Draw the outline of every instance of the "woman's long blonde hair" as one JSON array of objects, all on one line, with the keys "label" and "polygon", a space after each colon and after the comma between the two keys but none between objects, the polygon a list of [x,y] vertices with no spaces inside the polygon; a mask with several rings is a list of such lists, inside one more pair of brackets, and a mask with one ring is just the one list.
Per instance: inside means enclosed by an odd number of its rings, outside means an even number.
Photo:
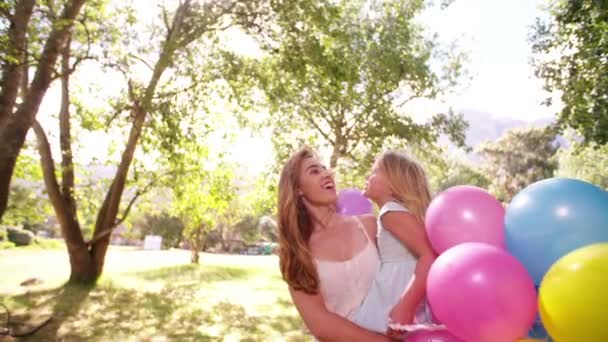
[{"label": "woman's long blonde hair", "polygon": [[308,245],[313,229],[312,221],[300,196],[298,196],[299,178],[301,166],[304,160],[315,156],[314,152],[308,147],[303,147],[293,154],[284,166],[280,178],[278,190],[278,206],[279,249],[280,267],[283,278],[291,288],[311,294],[317,293],[319,281],[315,266]]},{"label": "woman's long blonde hair", "polygon": [[394,197],[406,207],[416,218],[423,225],[427,208],[431,201],[431,197],[426,173],[418,161],[405,154],[393,151],[389,151],[382,154],[379,159],[380,165],[384,172]]}]

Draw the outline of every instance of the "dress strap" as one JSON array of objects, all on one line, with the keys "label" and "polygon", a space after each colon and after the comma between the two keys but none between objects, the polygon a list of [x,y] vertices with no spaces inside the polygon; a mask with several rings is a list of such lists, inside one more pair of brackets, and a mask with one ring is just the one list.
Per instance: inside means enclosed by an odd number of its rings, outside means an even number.
[{"label": "dress strap", "polygon": [[368,241],[368,242],[372,242],[367,231],[367,230],[364,225],[361,221],[359,217],[355,216],[356,221],[357,220],[359,228],[361,228],[363,231]]}]

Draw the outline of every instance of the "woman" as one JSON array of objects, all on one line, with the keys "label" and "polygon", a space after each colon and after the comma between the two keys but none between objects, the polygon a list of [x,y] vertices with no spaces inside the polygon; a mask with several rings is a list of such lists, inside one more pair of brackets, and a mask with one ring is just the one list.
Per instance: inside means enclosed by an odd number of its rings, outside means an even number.
[{"label": "woman", "polygon": [[283,278],[287,283],[294,303],[305,323],[315,337],[320,340],[337,341],[391,341],[388,337],[364,329],[350,322],[371,286],[379,261],[374,239],[376,227],[375,217],[346,217],[336,213],[337,196],[333,176],[310,149],[305,147],[296,152],[283,167],[279,184],[279,245],[280,267]]}]

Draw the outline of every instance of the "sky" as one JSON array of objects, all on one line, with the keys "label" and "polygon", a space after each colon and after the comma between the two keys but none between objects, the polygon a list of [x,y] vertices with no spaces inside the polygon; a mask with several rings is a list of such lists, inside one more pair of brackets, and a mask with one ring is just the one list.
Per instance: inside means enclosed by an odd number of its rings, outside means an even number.
[{"label": "sky", "polygon": [[540,8],[546,4],[548,0],[455,0],[446,10],[432,9],[423,14],[421,21],[430,30],[437,33],[442,40],[446,42],[457,40],[459,44],[468,54],[470,59],[467,68],[472,78],[464,87],[444,100],[457,110],[472,110],[490,113],[492,116],[530,121],[553,116],[558,111],[560,104],[556,103],[554,107],[549,108],[540,104],[547,94],[542,89],[542,81],[534,77],[533,69],[529,62],[531,55],[531,49],[528,38],[536,17],[543,17],[546,13]]},{"label": "sky", "polygon": [[[455,0],[447,9],[441,10],[436,6],[424,12],[418,19],[427,28],[429,33],[437,33],[443,43],[447,44],[456,40],[459,47],[468,53],[469,60],[466,66],[471,78],[449,95],[432,103],[424,102],[417,104],[416,113],[423,116],[445,111],[448,106],[458,111],[474,111],[487,113],[495,117],[531,121],[553,116],[559,108],[559,102],[552,109],[539,104],[546,95],[542,89],[542,81],[535,78],[529,61],[531,53],[528,37],[535,18],[545,14],[540,7],[548,0]],[[241,131],[232,145],[232,158],[247,166],[247,171],[252,174],[256,174],[263,170],[273,160],[271,147],[267,136],[252,135],[250,131]],[[248,55],[258,55],[259,51],[251,39],[236,30],[228,33],[227,45]],[[58,84],[55,84],[48,93],[43,106],[53,112],[59,107],[60,94]],[[102,137],[95,137],[96,143],[91,147],[86,147],[82,155],[101,156],[107,154],[107,143],[102,142]],[[140,18],[153,18],[148,0],[136,0]],[[94,78],[104,76],[94,71],[88,75]],[[217,134],[220,140],[222,134]]]}]

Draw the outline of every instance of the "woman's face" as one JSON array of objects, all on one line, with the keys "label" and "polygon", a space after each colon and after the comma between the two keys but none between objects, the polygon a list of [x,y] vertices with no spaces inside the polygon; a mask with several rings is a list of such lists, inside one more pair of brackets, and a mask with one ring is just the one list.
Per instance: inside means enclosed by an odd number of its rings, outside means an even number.
[{"label": "woman's face", "polygon": [[336,203],[337,197],[333,175],[320,161],[316,156],[304,159],[299,170],[299,194],[311,203],[317,205],[328,205]]},{"label": "woman's face", "polygon": [[391,193],[390,187],[384,172],[378,160],[373,164],[371,172],[367,177],[365,188],[364,195],[374,201],[380,200],[384,198],[390,197]]}]

